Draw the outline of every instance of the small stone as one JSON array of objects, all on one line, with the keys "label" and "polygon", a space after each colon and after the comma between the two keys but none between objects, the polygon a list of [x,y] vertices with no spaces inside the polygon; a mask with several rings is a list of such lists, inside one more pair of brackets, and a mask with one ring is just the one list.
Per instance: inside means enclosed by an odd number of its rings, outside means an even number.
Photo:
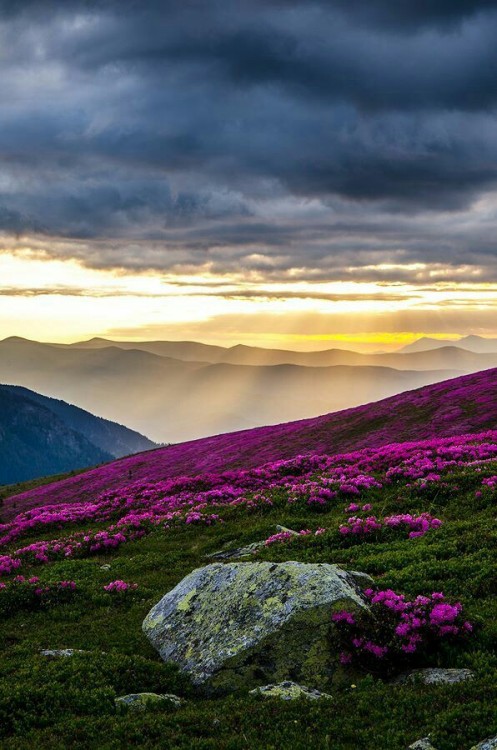
[{"label": "small stone", "polygon": [[454,669],[432,668],[418,669],[407,672],[400,675],[393,681],[396,684],[406,684],[418,682],[428,685],[447,684],[454,684],[470,680],[474,678],[474,672],[468,669]]},{"label": "small stone", "polygon": [[318,690],[306,687],[292,681],[285,681],[278,684],[270,684],[258,687],[250,691],[250,695],[261,695],[267,698],[278,698],[282,700],[295,700],[300,698],[304,698],[310,700],[327,699],[331,699],[332,696]]},{"label": "small stone", "polygon": [[228,561],[232,560],[236,560],[254,555],[265,546],[265,541],[261,541],[252,543],[243,547],[225,551],[220,551],[207,555],[206,558],[216,560],[224,560]]},{"label": "small stone", "polygon": [[276,531],[279,533],[288,533],[294,536],[299,536],[299,532],[281,525],[277,524],[276,527]]},{"label": "small stone", "polygon": [[111,569],[111,565],[109,564],[105,564],[100,566],[100,570],[102,570],[106,571]]},{"label": "small stone", "polygon": [[489,738],[472,747],[471,750],[497,750],[497,736],[492,737],[494,738]]},{"label": "small stone", "polygon": [[83,653],[85,652],[80,649],[74,649],[69,648],[65,649],[44,649],[40,651],[40,654],[48,658],[64,658],[73,656],[74,654]]},{"label": "small stone", "polygon": [[169,703],[177,707],[181,705],[182,701],[179,697],[173,694],[138,693],[136,694],[129,694],[124,696],[116,697],[115,702],[116,706],[126,706],[132,710],[137,710],[142,711],[151,705],[153,705],[164,702],[165,703]]},{"label": "small stone", "polygon": [[[236,560],[256,554],[259,550],[264,548],[266,540],[261,540],[236,549],[227,550],[223,550],[206,555],[206,559],[219,560],[224,560],[228,561],[232,560]],[[293,530],[277,524],[275,528],[277,532],[285,532],[290,534],[293,536],[299,536],[299,533]]]}]

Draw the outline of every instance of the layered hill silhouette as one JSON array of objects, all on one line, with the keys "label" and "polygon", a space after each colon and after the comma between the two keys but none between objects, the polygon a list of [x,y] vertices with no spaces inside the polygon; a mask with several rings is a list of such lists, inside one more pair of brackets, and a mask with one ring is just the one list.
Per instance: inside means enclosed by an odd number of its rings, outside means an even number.
[{"label": "layered hill silhouette", "polygon": [[135,349],[166,357],[187,361],[258,366],[289,364],[311,367],[350,366],[377,366],[405,370],[456,369],[465,372],[478,371],[497,366],[497,341],[476,336],[468,336],[457,342],[443,341],[427,338],[422,338],[398,352],[374,354],[366,354],[343,349],[329,349],[318,351],[304,352],[248,346],[239,344],[228,348],[195,342],[157,341],[131,342],[115,341],[97,337],[90,340],[69,345],[56,345],[66,348],[99,349],[111,346],[126,350]]},{"label": "layered hill silhouette", "polygon": [[[408,355],[384,355],[390,359],[371,359],[364,355],[336,350],[307,354],[237,347],[226,349],[193,343],[157,342],[150,344],[109,344],[99,340],[80,345],[53,345],[11,338],[0,342],[0,381],[18,384],[49,396],[62,399],[109,420],[121,422],[159,442],[171,443],[237,430],[309,417],[381,399],[400,392],[453,377],[476,368],[481,369],[497,364],[497,355],[474,355],[455,348],[448,354],[424,354],[402,360]],[[246,363],[206,361],[206,356],[241,359]],[[306,364],[281,361],[293,358]],[[204,359],[180,359],[179,356]]]},{"label": "layered hill silhouette", "polygon": [[423,337],[408,345],[402,348],[401,353],[414,353],[425,352],[451,346],[456,346],[471,352],[482,354],[488,353],[493,354],[497,352],[497,339],[490,339],[473,334],[461,338],[456,342],[449,340],[443,340],[427,337]]},{"label": "layered hill silhouette", "polygon": [[497,368],[427,386],[363,406],[306,420],[216,436],[159,449],[120,460],[77,476],[9,498],[5,501],[2,513],[6,519],[22,510],[44,504],[70,502],[93,497],[98,493],[138,481],[156,481],[182,475],[194,475],[260,466],[266,462],[294,457],[300,454],[317,453],[336,455],[393,443],[477,433],[497,428]]},{"label": "layered hill silhouette", "polygon": [[16,386],[0,385],[0,484],[11,484],[46,475],[62,473],[110,461],[116,458],[152,448],[155,444],[143,436],[121,425],[97,417],[79,408],[58,400],[45,397],[28,389]]}]

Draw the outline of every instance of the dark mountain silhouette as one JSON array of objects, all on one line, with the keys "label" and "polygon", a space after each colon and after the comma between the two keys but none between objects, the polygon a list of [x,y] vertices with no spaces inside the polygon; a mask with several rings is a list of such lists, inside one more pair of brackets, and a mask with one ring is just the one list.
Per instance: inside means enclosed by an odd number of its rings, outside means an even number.
[{"label": "dark mountain silhouette", "polygon": [[28,389],[16,386],[0,385],[0,484],[14,483],[41,476],[60,473],[82,468],[148,449],[156,446],[150,440],[122,426],[97,417],[83,410],[61,401],[45,397]]}]

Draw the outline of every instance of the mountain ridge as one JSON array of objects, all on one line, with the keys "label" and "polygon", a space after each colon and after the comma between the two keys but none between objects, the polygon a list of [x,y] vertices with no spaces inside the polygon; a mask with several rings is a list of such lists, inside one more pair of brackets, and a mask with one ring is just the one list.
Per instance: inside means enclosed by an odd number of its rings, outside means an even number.
[{"label": "mountain ridge", "polygon": [[47,397],[26,388],[14,385],[0,385],[0,484],[9,484],[28,480],[48,474],[56,474],[107,462],[120,457],[148,449],[157,445],[143,436],[121,425],[105,420],[65,402]]},{"label": "mountain ridge", "polygon": [[267,365],[190,361],[169,358],[134,348],[105,347],[82,349],[15,340],[0,342],[0,380],[18,384],[45,395],[62,399],[109,420],[121,422],[159,442],[177,442],[240,429],[284,422],[335,411],[386,397],[395,393],[463,374],[464,369],[454,368],[415,370],[403,370],[377,365],[352,366],[308,367],[285,363]]},{"label": "mountain ridge", "polygon": [[[69,344],[46,343],[42,345],[64,350],[101,351],[107,349],[127,351],[143,351],[164,358],[171,358],[179,361],[216,364],[222,363],[252,366],[272,366],[282,364],[291,364],[306,367],[327,367],[340,365],[355,366],[383,366],[401,370],[456,369],[466,372],[477,371],[497,366],[497,341],[475,337],[485,343],[482,351],[471,350],[460,345],[462,341],[441,341],[434,339],[424,338],[398,351],[378,353],[363,353],[347,349],[333,348],[306,352],[286,349],[257,347],[241,344],[225,347],[192,341],[119,341],[97,337],[86,341]],[[12,337],[0,343],[10,342],[29,345],[29,340]],[[424,341],[433,343],[433,347],[424,348]]]},{"label": "mountain ridge", "polygon": [[112,460],[112,455],[92,444],[85,436],[70,428],[58,416],[42,405],[20,394],[15,394],[0,387],[0,449],[2,458],[0,464],[0,484],[11,484],[28,480],[46,474],[54,474],[102,463]]},{"label": "mountain ridge", "polygon": [[116,461],[104,467],[9,498],[4,503],[4,516],[14,515],[16,505],[20,503],[26,508],[49,502],[73,502],[81,491],[90,495],[114,488],[125,481],[155,481],[162,478],[255,467],[276,459],[289,459],[301,453],[341,454],[396,442],[407,442],[438,437],[448,437],[497,429],[497,367],[403,393],[369,404],[309,419],[220,435],[170,446]]},{"label": "mountain ridge", "polygon": [[400,349],[400,353],[416,353],[429,351],[450,345],[465,349],[474,353],[493,353],[497,352],[497,339],[487,338],[473,334],[471,334],[456,340],[446,340],[429,337],[422,337]]}]

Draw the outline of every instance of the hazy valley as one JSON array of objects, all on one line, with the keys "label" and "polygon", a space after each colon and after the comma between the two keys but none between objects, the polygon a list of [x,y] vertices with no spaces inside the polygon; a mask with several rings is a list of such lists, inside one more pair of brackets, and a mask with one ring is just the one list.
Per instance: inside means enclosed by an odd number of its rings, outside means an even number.
[{"label": "hazy valley", "polygon": [[109,342],[99,339],[72,345],[53,345],[12,338],[0,342],[0,382],[17,384],[76,405],[106,419],[122,423],[158,442],[174,443],[215,434],[310,417],[359,405],[462,374],[497,366],[497,353],[478,353],[452,346],[422,352],[367,355],[339,350],[305,353],[261,349],[239,346],[227,349],[190,342]]}]

